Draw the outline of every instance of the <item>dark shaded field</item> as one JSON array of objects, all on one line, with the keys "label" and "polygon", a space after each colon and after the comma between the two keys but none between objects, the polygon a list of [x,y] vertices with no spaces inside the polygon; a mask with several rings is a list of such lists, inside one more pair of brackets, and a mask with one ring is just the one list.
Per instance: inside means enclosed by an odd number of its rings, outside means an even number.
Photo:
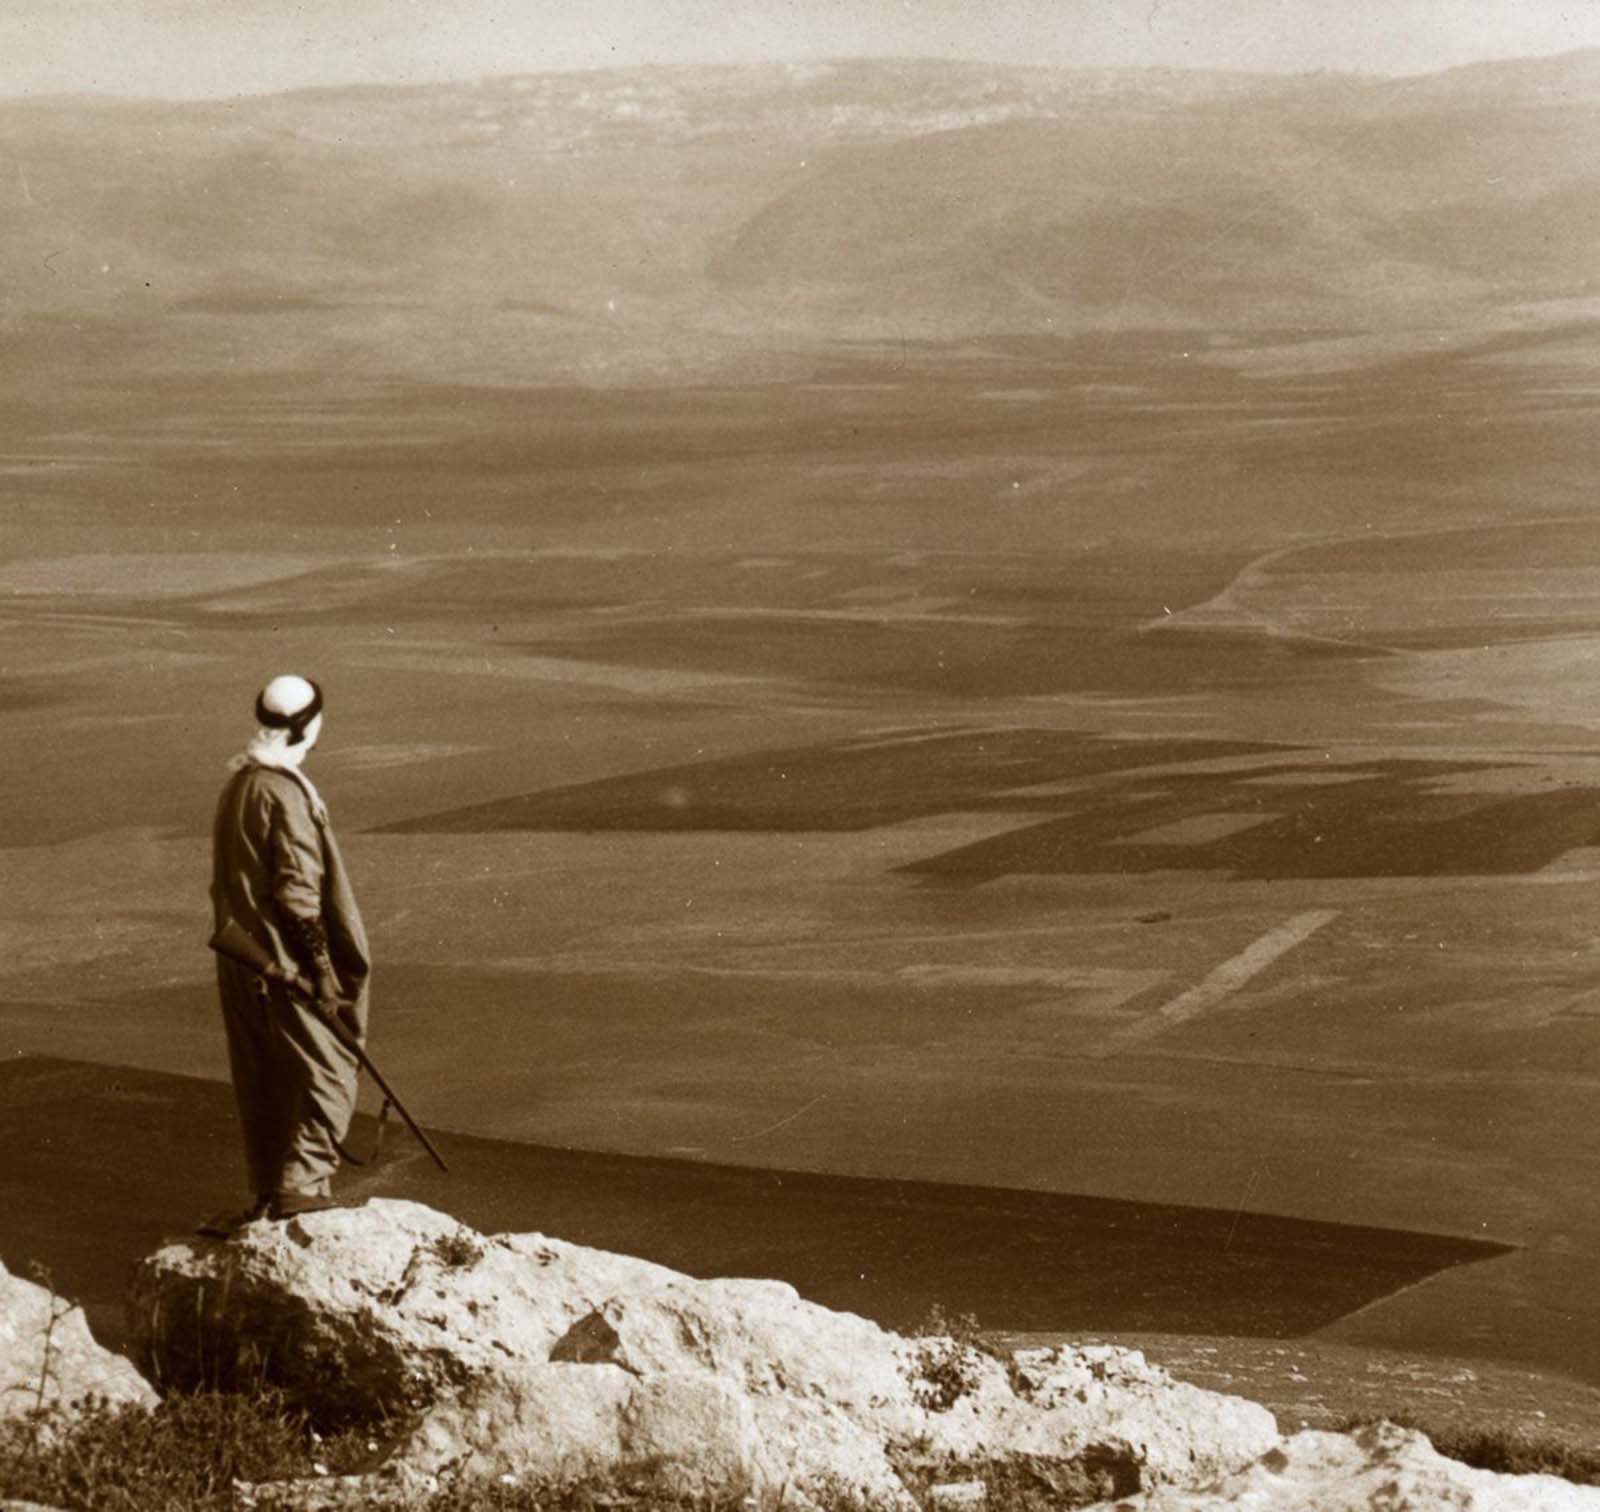
[{"label": "dark shaded field", "polygon": [[1271,748],[1246,742],[1179,741],[1105,742],[1067,731],[999,730],[898,737],[887,735],[821,749],[802,747],[652,772],[510,799],[486,808],[429,817],[393,827],[393,832],[536,830],[850,831],[895,824],[944,813],[1033,807],[1020,791],[1035,785],[1074,781],[1146,767],[1260,753]]},{"label": "dark shaded field", "polygon": [[[918,1326],[936,1304],[1004,1330],[1217,1332],[1281,1338],[1301,1335],[1440,1269],[1504,1254],[1506,1247],[1446,1237],[1270,1218],[1256,1214],[907,1181],[874,1181],[600,1154],[440,1134],[453,1173],[435,1172],[400,1126],[391,1124],[380,1166],[345,1177],[348,1193],[409,1198],[445,1209],[482,1232],[541,1232],[654,1260],[699,1275],[747,1275],[787,1280],[811,1299],[905,1330]],[[0,1259],[16,1272],[41,1263],[64,1293],[82,1301],[98,1338],[120,1343],[127,1255],[147,1253],[166,1237],[182,1237],[205,1215],[194,1206],[198,1190],[224,1188],[237,1171],[235,1120],[229,1090],[212,1082],[30,1057],[0,1067],[0,1137],[9,1155],[0,1184]],[[363,1116],[350,1143],[362,1153],[374,1149],[376,1120]],[[79,1204],[64,1210],[58,1194],[69,1190]]]},{"label": "dark shaded field", "polygon": [[390,826],[391,833],[534,831],[849,831],[952,813],[1016,814],[1019,824],[1007,833],[912,863],[906,871],[972,886],[1001,876],[1198,871],[1254,879],[1525,875],[1600,840],[1600,789],[1567,786],[1550,773],[1533,776],[1546,790],[1512,795],[1454,790],[1443,778],[1517,770],[1516,764],[1407,760],[1330,763],[1305,759],[1216,771],[1168,770],[1275,752],[1273,747],[1243,742],[1105,740],[1059,731],[1003,730],[791,749],[561,788]]},{"label": "dark shaded field", "polygon": [[1585,786],[1510,796],[1462,794],[1433,786],[1437,777],[1486,769],[1462,764],[1396,761],[1341,767],[1335,775],[1323,764],[1267,768],[1241,775],[1187,774],[1130,783],[1079,811],[913,864],[911,871],[970,886],[1001,876],[1100,873],[1130,874],[1190,870],[1253,879],[1423,877],[1526,875],[1600,839],[1600,790]]}]

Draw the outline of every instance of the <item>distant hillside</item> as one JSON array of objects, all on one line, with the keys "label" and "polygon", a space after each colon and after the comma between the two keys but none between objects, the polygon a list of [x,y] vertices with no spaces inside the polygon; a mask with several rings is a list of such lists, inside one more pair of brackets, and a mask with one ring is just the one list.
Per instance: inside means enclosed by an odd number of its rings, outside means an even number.
[{"label": "distant hillside", "polygon": [[891,304],[906,294],[991,318],[1048,310],[1068,325],[1083,318],[1240,324],[1438,317],[1463,303],[1547,299],[1592,292],[1600,279],[1600,104],[1457,104],[1420,110],[1412,96],[1396,96],[1397,110],[1372,114],[1341,109],[1343,94],[1303,99],[1242,99],[1157,112],[1117,102],[1064,119],[1017,121],[838,154],[740,228],[712,265],[730,282],[763,286],[827,283],[840,295]]},{"label": "distant hillside", "polygon": [[1594,103],[1600,96],[1600,48],[1590,48],[1553,56],[1469,64],[1436,73],[1388,81],[1374,89],[1377,98],[1439,101],[1454,98],[1482,104]]},{"label": "distant hillside", "polygon": [[37,360],[84,340],[107,360],[186,369],[344,366],[361,371],[499,378],[706,366],[736,355],[894,330],[931,338],[1120,326],[1389,325],[1600,292],[1600,52],[1459,69],[1422,79],[1285,78],[1150,70],[1068,71],[920,62],[653,69],[495,79],[472,85],[310,91],[225,104],[124,104],[78,99],[0,104],[0,334],[14,353]]}]

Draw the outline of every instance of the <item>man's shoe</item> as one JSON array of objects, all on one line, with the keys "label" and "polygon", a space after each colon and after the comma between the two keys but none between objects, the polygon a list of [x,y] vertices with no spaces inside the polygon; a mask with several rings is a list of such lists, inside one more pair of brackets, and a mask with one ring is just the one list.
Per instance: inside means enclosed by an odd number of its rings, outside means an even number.
[{"label": "man's shoe", "polygon": [[196,1232],[201,1236],[227,1240],[235,1237],[246,1225],[268,1217],[271,1205],[269,1199],[261,1198],[253,1208],[237,1212],[217,1214],[198,1226]]},{"label": "man's shoe", "polygon": [[348,1207],[351,1203],[326,1194],[284,1192],[274,1195],[266,1216],[275,1222],[310,1213]]}]

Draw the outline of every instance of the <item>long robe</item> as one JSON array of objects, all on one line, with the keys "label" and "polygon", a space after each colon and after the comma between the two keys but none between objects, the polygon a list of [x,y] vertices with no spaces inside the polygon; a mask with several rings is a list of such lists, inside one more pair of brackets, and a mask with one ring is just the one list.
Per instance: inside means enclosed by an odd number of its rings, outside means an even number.
[{"label": "long robe", "polygon": [[[220,796],[213,829],[212,903],[217,926],[230,916],[289,972],[306,974],[309,963],[296,958],[284,925],[289,917],[321,920],[339,987],[342,1023],[357,1039],[365,1040],[371,960],[364,927],[334,835],[312,790],[292,770],[246,761],[232,776]],[[340,1160],[335,1142],[345,1139],[355,1107],[359,1065],[313,1010],[245,966],[219,955],[217,961],[219,992],[250,1183],[258,1199],[281,1193],[325,1193]]]}]

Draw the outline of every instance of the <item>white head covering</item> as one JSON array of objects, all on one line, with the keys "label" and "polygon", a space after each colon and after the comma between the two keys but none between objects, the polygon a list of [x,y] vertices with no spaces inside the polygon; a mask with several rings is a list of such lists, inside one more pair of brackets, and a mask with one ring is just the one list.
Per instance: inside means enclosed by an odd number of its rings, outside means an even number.
[{"label": "white head covering", "polygon": [[300,768],[319,736],[322,726],[322,691],[313,681],[294,675],[281,675],[269,681],[256,700],[257,730],[243,752],[229,763],[233,771],[250,764],[282,770],[292,774],[306,792],[318,819],[326,823],[327,809],[315,786]]}]

